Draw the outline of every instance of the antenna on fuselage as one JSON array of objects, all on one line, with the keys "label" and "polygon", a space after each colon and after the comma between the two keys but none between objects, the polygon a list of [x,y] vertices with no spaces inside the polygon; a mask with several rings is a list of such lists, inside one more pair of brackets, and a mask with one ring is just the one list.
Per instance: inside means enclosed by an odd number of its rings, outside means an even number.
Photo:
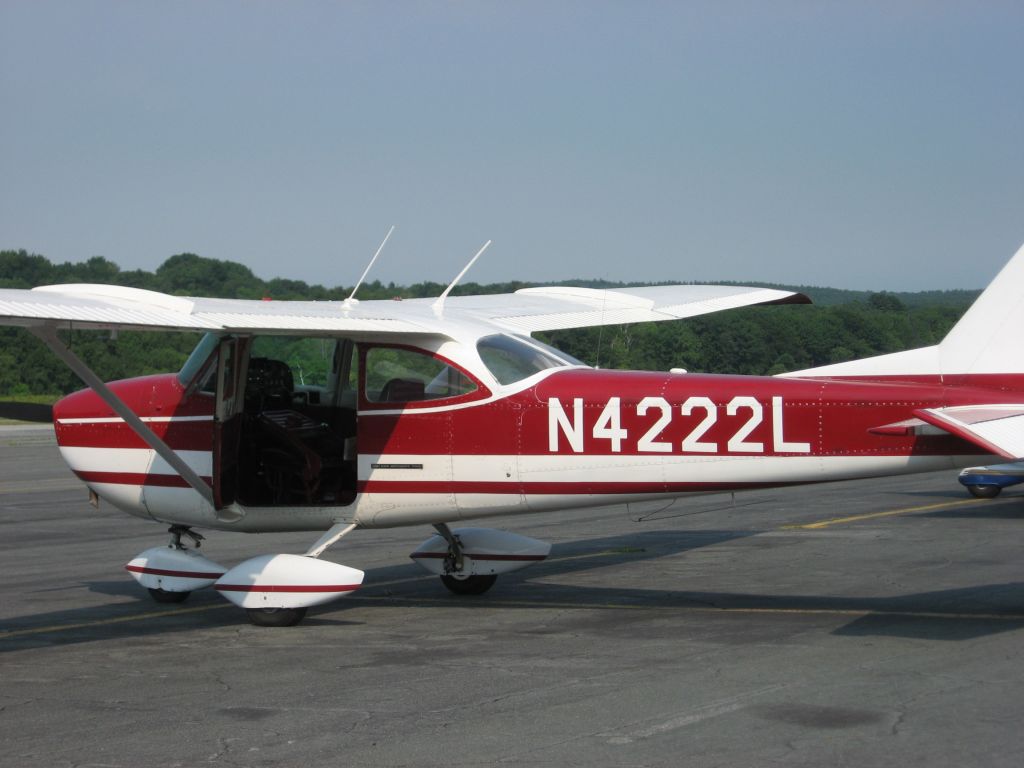
[{"label": "antenna on fuselage", "polygon": [[433,310],[439,314],[443,308],[445,300],[454,287],[458,284],[461,279],[468,271],[487,248],[491,245],[492,241],[488,240],[479,250],[432,305]]},{"label": "antenna on fuselage", "polygon": [[361,286],[394,230],[396,225],[392,225],[387,234],[356,284],[348,298],[345,299],[342,305],[344,309],[348,309],[354,304],[359,302],[354,298],[357,291]]}]

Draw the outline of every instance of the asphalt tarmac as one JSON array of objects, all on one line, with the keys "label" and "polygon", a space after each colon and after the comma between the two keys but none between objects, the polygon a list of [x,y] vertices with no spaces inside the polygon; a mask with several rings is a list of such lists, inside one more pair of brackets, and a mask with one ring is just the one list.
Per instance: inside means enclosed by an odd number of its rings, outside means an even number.
[{"label": "asphalt tarmac", "polygon": [[[1024,539],[1024,494],[1009,491],[995,501],[971,501],[949,473],[701,498],[641,509],[610,508],[496,521],[497,526],[554,542],[549,561],[500,579],[487,596],[455,598],[407,558],[430,529],[356,532],[326,553],[329,558],[367,571],[366,585],[350,597],[316,609],[295,629],[259,629],[213,592],[194,593],[182,606],[157,605],[127,576],[122,564],[167,537],[160,526],[87,504],[87,491],[61,463],[48,430],[4,427],[0,440],[0,766],[487,766],[1024,766],[1022,642],[1024,615],[1021,544]],[[227,566],[258,553],[304,551],[316,535],[247,536],[212,532],[202,550]]]}]

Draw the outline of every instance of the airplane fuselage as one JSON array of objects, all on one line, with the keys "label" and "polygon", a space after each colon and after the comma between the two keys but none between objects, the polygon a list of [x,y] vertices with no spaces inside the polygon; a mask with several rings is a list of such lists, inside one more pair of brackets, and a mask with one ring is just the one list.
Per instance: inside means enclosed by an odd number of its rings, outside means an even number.
[{"label": "airplane fuselage", "polygon": [[[65,398],[55,408],[56,436],[65,461],[98,495],[131,514],[170,523],[243,531],[321,530],[343,519],[369,528],[434,523],[602,504],[628,503],[706,493],[955,468],[975,463],[984,451],[947,433],[917,434],[891,426],[912,418],[915,409],[1020,400],[1021,381],[1005,376],[951,382],[928,376],[916,381],[855,381],[569,369],[550,370],[516,393],[463,402],[414,403],[407,407],[371,407],[364,397],[350,415],[355,428],[352,497],[236,499],[212,509],[123,422],[88,390]],[[213,487],[230,474],[238,453],[227,452],[214,394],[183,385],[174,374],[119,381],[111,388]]]}]

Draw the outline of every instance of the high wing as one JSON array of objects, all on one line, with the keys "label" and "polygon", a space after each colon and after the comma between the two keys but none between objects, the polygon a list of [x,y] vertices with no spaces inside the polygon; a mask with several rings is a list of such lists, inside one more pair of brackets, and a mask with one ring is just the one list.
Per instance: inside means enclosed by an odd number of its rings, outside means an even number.
[{"label": "high wing", "polygon": [[608,290],[571,287],[543,287],[522,289],[512,294],[487,295],[450,298],[448,306],[517,333],[584,327],[670,320],[696,316],[746,306],[772,304],[806,304],[812,301],[804,294],[774,289],[739,286],[704,285],[672,285]]},{"label": "high wing", "polygon": [[147,330],[338,333],[356,337],[361,335],[400,334],[451,335],[453,325],[482,324],[519,333],[589,326],[670,320],[757,304],[811,303],[804,294],[772,289],[735,286],[685,285],[607,290],[563,287],[531,288],[508,294],[450,297],[442,305],[432,299],[351,302],[269,301],[179,297],[137,288],[91,284],[68,284],[31,289],[0,289],[0,325]]},{"label": "high wing", "polygon": [[433,329],[423,327],[401,316],[402,312],[384,312],[359,305],[346,311],[340,302],[236,300],[180,297],[142,289],[101,284],[70,284],[40,287],[30,290],[0,289],[0,324],[29,327],[44,326],[108,329],[196,331],[312,331],[354,333],[364,332],[435,333]]}]

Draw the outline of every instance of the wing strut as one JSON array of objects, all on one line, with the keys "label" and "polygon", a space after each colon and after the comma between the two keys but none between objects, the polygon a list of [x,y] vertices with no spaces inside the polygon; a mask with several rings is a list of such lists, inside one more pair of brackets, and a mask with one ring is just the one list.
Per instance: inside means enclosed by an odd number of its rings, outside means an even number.
[{"label": "wing strut", "polygon": [[56,329],[49,327],[30,327],[28,330],[45,343],[51,350],[60,359],[119,416],[130,426],[132,430],[178,473],[211,507],[215,506],[212,489],[186,462],[157,435],[78,357],[57,336]]}]

